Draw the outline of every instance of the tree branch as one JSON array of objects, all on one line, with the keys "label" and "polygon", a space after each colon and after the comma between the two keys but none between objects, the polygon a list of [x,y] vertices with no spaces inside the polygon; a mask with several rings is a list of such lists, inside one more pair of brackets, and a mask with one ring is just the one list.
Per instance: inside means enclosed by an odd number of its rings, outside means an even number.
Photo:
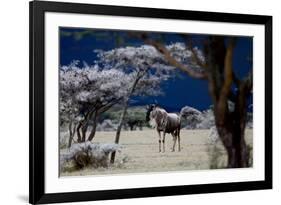
[{"label": "tree branch", "polygon": [[[229,113],[228,110],[228,98],[231,90],[231,86],[233,82],[233,76],[234,76],[232,64],[233,53],[235,42],[236,41],[232,38],[231,38],[228,44],[226,51],[224,62],[224,77],[222,86],[219,93],[219,97],[217,107],[217,112],[219,121],[218,122],[219,124],[223,124],[226,122],[226,118]],[[237,86],[240,87],[240,84]]]},{"label": "tree branch", "polygon": [[224,66],[224,83],[221,90],[221,97],[224,98],[227,96],[230,90],[233,80],[233,74],[232,61],[234,45],[234,39],[231,39],[227,48],[225,57]]},{"label": "tree branch", "polygon": [[186,65],[184,65],[175,59],[164,45],[154,40],[147,38],[149,37],[145,34],[143,33],[139,35],[133,35],[135,36],[142,39],[145,43],[153,46],[162,54],[163,54],[166,60],[173,66],[178,68],[189,75],[191,77],[199,79],[206,79],[207,77],[206,73],[204,72],[199,72],[195,71]]},{"label": "tree branch", "polygon": [[104,112],[111,108],[111,107],[120,101],[123,97],[122,97],[115,99],[107,103],[101,107],[99,108],[97,113],[99,114]]},{"label": "tree branch", "polygon": [[203,68],[206,68],[207,66],[207,64],[202,61],[199,57],[197,52],[193,46],[192,41],[190,37],[185,35],[182,35],[182,37],[186,39],[186,44],[189,50],[190,49],[192,52],[193,58],[197,64],[198,65]]}]

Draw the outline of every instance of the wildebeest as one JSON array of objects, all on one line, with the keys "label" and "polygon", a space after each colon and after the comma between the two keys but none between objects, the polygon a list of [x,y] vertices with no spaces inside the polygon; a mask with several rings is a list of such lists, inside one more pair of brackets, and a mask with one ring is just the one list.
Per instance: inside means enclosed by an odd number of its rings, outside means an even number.
[{"label": "wildebeest", "polygon": [[[180,144],[180,135],[181,121],[180,116],[174,113],[169,113],[167,112],[162,108],[154,104],[147,106],[147,111],[146,118],[147,122],[150,121],[150,123],[154,121],[155,126],[157,133],[158,131],[159,139],[159,152],[161,152],[161,141],[163,145],[163,147],[162,151],[165,152],[165,135],[166,133],[170,133],[173,137],[173,145],[172,150],[174,153],[175,149],[175,145],[177,140],[178,142],[178,151],[182,150],[181,149]],[[161,138],[161,132],[163,132],[162,140]]]}]

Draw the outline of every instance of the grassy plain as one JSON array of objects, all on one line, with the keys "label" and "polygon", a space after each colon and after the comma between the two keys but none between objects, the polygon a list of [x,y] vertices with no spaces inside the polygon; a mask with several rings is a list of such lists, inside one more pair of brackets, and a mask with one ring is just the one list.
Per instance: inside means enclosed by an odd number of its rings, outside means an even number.
[{"label": "grassy plain", "polygon": [[[137,131],[122,131],[120,141],[120,145],[122,145],[121,152],[116,154],[116,161],[114,165],[111,165],[107,168],[101,168],[95,169],[91,168],[87,168],[77,171],[67,172],[62,172],[60,176],[72,176],[95,175],[113,174],[132,173],[158,172],[209,169],[212,156],[214,156],[213,150],[214,144],[210,143],[208,137],[211,130],[181,130],[181,152],[176,151],[171,153],[172,142],[172,136],[168,134],[166,136],[166,153],[158,153],[158,136],[155,130],[150,130]],[[114,142],[115,132],[97,132],[95,137],[93,140],[94,143],[110,143]],[[219,156],[219,161],[221,165],[225,165],[227,158],[226,152],[220,142],[216,144],[216,153],[215,154]],[[253,139],[253,134],[251,129],[246,129],[246,143],[252,147]],[[66,152],[66,149],[61,149],[61,153]]]}]

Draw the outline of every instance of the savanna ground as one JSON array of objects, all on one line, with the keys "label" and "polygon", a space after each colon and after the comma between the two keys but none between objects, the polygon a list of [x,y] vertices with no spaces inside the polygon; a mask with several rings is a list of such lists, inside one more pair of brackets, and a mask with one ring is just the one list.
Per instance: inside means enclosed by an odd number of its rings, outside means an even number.
[{"label": "savanna ground", "polygon": [[[209,135],[211,130],[181,130],[181,152],[177,152],[177,144],[175,153],[170,151],[173,143],[172,136],[168,134],[166,136],[166,153],[158,153],[158,136],[156,131],[148,129],[149,130],[138,131],[140,130],[132,131],[122,131],[120,141],[122,148],[120,153],[117,153],[115,163],[106,168],[100,168],[96,169],[92,168],[87,168],[77,171],[69,171],[67,169],[60,173],[61,176],[71,176],[96,175],[130,173],[158,172],[167,171],[173,171],[194,170],[207,169],[219,167],[225,167],[227,156],[225,151],[220,142],[215,144],[210,142]],[[110,143],[114,142],[116,132],[109,131],[105,132],[101,131],[96,133],[93,143]],[[253,136],[252,129],[246,129],[245,134],[246,142],[249,147],[252,147],[253,141]],[[67,151],[67,149],[61,149],[60,152],[63,153]]]}]

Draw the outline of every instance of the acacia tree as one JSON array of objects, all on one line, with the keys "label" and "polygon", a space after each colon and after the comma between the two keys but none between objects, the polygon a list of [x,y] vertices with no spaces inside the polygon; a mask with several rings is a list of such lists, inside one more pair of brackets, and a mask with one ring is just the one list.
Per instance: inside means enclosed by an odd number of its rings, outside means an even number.
[{"label": "acacia tree", "polygon": [[[252,90],[252,70],[244,79],[238,79],[234,72],[233,65],[233,56],[236,40],[234,37],[212,36],[207,36],[203,44],[204,50],[204,54],[198,52],[198,49],[194,48],[190,36],[184,35],[182,36],[186,43],[182,44],[184,53],[187,52],[192,54],[193,62],[201,69],[194,69],[194,66],[184,62],[170,51],[167,46],[160,42],[155,40],[145,33],[143,33],[137,36],[145,41],[144,42],[153,46],[159,51],[170,64],[184,72],[191,77],[198,79],[203,79],[208,81],[209,92],[214,105],[214,110],[215,122],[219,136],[228,154],[228,167],[234,168],[239,167],[249,167],[249,153],[245,141],[245,131],[247,111],[247,100]],[[230,110],[228,106],[229,101],[234,102],[234,109]],[[237,90],[234,92],[233,87]]]},{"label": "acacia tree", "polygon": [[[117,48],[109,51],[105,51],[97,50],[98,56],[100,59],[100,63],[102,63],[103,67],[111,69],[113,67],[117,69],[122,69],[126,73],[132,76],[132,80],[129,85],[129,89],[123,99],[123,110],[120,117],[116,133],[115,143],[119,143],[122,127],[125,119],[129,101],[132,96],[148,95],[152,96],[159,95],[161,91],[160,85],[162,81],[167,80],[170,76],[172,68],[162,56],[153,46],[144,45],[139,47],[131,47]],[[116,152],[113,152],[111,156],[111,163],[114,163],[115,157]]]},{"label": "acacia tree", "polygon": [[[128,84],[131,80],[131,76],[119,70],[113,69],[108,70],[100,69],[97,65],[93,66],[85,65],[81,68],[77,66],[78,61],[66,66],[62,66],[60,70],[60,100],[61,98],[60,108],[61,116],[67,116],[60,119],[63,120],[68,117],[70,123],[75,121],[77,125],[76,129],[78,142],[90,141],[95,137],[97,121],[100,114],[106,111],[116,104],[120,102],[128,91]],[[72,128],[70,132],[70,138],[73,138],[74,131],[71,125],[68,126]],[[87,136],[87,131],[89,126],[92,126],[91,130]]]}]

